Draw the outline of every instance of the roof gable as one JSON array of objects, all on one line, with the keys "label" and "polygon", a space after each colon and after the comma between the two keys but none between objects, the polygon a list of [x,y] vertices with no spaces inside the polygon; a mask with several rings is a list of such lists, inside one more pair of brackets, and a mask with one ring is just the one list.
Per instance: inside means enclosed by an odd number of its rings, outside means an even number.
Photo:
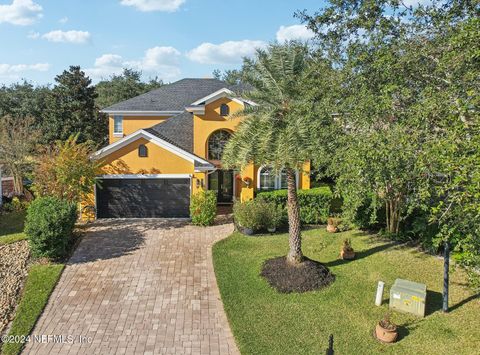
[{"label": "roof gable", "polygon": [[193,162],[196,169],[201,170],[215,169],[215,167],[207,161],[190,152],[185,150],[174,144],[164,139],[157,135],[155,135],[148,131],[141,129],[119,140],[96,152],[92,156],[92,158],[97,160],[102,158],[141,138],[147,139],[168,151],[188,161]]}]

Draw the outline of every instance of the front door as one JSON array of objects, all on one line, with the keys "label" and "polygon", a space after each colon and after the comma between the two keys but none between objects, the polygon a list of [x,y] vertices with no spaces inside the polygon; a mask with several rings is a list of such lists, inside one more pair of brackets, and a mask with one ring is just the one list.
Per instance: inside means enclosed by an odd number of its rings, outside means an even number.
[{"label": "front door", "polygon": [[232,170],[216,170],[216,171],[208,175],[208,189],[213,190],[217,192],[217,199],[218,203],[231,203],[233,200],[233,183],[234,183]]}]

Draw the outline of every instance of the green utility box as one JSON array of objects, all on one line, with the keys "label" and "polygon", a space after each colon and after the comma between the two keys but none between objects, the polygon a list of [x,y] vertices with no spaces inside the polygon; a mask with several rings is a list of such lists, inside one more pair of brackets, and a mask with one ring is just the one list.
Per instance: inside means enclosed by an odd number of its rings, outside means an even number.
[{"label": "green utility box", "polygon": [[425,306],[427,290],[426,285],[402,279],[396,279],[394,284],[390,290],[390,294],[389,307],[399,311],[411,313],[423,317],[425,316]]}]

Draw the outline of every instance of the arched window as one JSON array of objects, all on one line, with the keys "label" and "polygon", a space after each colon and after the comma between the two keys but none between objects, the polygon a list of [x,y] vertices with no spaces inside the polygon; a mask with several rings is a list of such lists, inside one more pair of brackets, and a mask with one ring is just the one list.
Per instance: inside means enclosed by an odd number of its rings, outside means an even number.
[{"label": "arched window", "polygon": [[142,145],[139,145],[138,150],[138,156],[141,157],[148,157],[148,149],[144,144],[140,144]]},{"label": "arched window", "polygon": [[276,189],[276,177],[271,168],[267,167],[261,167],[259,171],[259,184],[258,186],[260,190],[271,190]]},{"label": "arched window", "polygon": [[228,116],[230,111],[229,106],[226,104],[221,104],[220,109],[220,115],[223,116]]},{"label": "arched window", "polygon": [[213,160],[221,160],[223,153],[224,148],[229,139],[231,134],[225,130],[220,130],[215,132],[209,137],[208,142],[208,159]]}]

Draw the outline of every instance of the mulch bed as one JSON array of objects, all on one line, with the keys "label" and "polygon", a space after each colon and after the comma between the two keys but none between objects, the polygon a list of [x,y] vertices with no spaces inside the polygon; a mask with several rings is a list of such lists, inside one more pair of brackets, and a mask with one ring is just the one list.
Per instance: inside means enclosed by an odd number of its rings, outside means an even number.
[{"label": "mulch bed", "polygon": [[317,261],[312,260],[305,257],[303,262],[298,265],[293,265],[287,262],[286,256],[281,256],[264,262],[260,275],[264,277],[273,288],[282,293],[290,293],[295,292],[299,293],[316,290],[326,287],[334,281],[335,277],[326,266]]}]

